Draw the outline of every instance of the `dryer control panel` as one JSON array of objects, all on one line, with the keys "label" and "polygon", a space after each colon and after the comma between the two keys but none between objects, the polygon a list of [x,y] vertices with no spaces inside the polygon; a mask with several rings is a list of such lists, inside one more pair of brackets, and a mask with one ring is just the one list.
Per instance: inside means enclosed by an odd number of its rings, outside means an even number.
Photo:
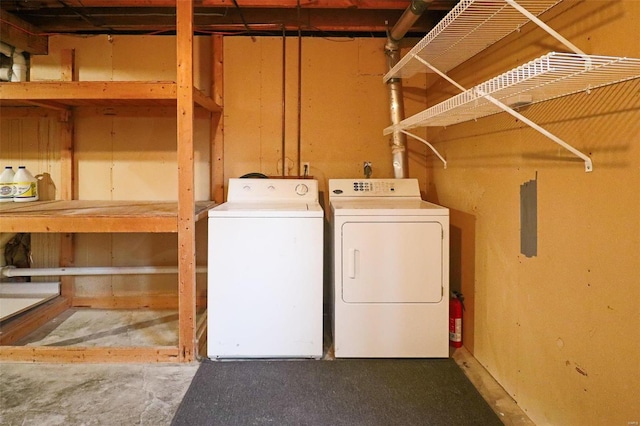
[{"label": "dryer control panel", "polygon": [[417,179],[388,179],[329,179],[329,198],[335,198],[358,197],[420,197],[420,192]]}]

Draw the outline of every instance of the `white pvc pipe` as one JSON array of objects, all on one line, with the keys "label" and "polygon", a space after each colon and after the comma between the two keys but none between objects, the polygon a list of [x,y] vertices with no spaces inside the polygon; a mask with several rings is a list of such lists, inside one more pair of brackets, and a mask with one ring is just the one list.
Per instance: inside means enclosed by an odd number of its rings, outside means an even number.
[{"label": "white pvc pipe", "polygon": [[[5,267],[1,269],[1,275],[5,277],[26,277],[49,276],[79,276],[102,275],[141,275],[164,274],[178,274],[178,267],[148,266],[139,266],[137,267],[71,267],[49,268],[25,268]],[[198,267],[195,272],[202,273],[207,271],[207,267]]]},{"label": "white pvc pipe", "polygon": [[27,64],[26,59],[23,53],[23,50],[17,49],[5,43],[0,42],[0,53],[12,59],[11,66],[8,70],[2,69],[2,76],[1,80],[5,81],[20,82],[26,81],[27,73]]},{"label": "white pvc pipe", "polygon": [[27,69],[26,60],[21,50],[16,49],[13,55],[12,75],[11,80],[13,82],[21,82],[26,81]]},{"label": "white pvc pipe", "polygon": [[11,77],[11,67],[7,67],[9,66],[0,68],[0,81],[10,81]]}]

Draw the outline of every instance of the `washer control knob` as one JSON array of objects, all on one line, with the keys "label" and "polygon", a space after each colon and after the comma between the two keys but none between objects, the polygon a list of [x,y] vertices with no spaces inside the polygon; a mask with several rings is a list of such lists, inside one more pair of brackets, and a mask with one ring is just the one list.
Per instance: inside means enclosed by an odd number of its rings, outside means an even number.
[{"label": "washer control knob", "polygon": [[266,188],[271,192],[275,191],[275,187],[272,185],[270,185]]},{"label": "washer control knob", "polygon": [[295,189],[296,194],[301,195],[299,196],[305,195],[308,191],[309,189],[307,185],[305,184],[298,184]]},{"label": "washer control knob", "polygon": [[243,190],[248,192],[249,190],[250,192],[251,188],[249,185],[245,185],[244,187],[243,185]]}]

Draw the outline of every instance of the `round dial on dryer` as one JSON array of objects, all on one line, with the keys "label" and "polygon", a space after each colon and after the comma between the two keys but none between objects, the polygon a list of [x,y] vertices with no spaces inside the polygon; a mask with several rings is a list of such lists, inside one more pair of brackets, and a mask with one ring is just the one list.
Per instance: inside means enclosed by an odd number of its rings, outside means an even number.
[{"label": "round dial on dryer", "polygon": [[308,186],[305,184],[298,184],[295,188],[296,195],[297,194],[301,196],[306,194],[309,190]]}]

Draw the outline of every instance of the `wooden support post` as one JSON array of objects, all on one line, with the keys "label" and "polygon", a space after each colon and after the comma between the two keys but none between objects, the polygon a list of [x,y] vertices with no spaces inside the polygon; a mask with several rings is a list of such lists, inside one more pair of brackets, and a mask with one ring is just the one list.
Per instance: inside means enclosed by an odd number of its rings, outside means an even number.
[{"label": "wooden support post", "polygon": [[177,148],[178,174],[178,264],[179,268],[178,279],[179,333],[178,337],[181,362],[190,362],[194,360],[196,351],[195,293],[196,285],[195,262],[195,224],[194,219],[195,203],[194,180],[194,119],[193,58],[193,0],[181,0],[176,2],[177,24]]},{"label": "wooden support post", "polygon": [[[222,112],[213,112],[211,123],[211,186],[211,199],[217,203],[222,203],[224,199],[224,137],[223,130],[224,124]],[[212,96],[216,104],[223,106],[223,35],[213,35],[213,79]]]},{"label": "wooden support post", "polygon": [[[74,168],[74,115],[73,110],[69,108],[60,113],[59,124],[61,181],[59,191],[59,199],[64,200],[70,200],[74,199],[74,194],[73,190],[75,181]],[[61,234],[60,247],[60,257],[59,262],[61,266],[70,267],[74,265],[74,234],[68,233]],[[63,81],[73,81],[75,74],[75,51],[72,49],[65,49],[61,51],[61,73]],[[72,302],[74,295],[74,278],[70,276],[61,277],[61,295]]]},{"label": "wooden support post", "polygon": [[62,49],[60,53],[61,57],[61,81],[75,81],[75,49]]}]

